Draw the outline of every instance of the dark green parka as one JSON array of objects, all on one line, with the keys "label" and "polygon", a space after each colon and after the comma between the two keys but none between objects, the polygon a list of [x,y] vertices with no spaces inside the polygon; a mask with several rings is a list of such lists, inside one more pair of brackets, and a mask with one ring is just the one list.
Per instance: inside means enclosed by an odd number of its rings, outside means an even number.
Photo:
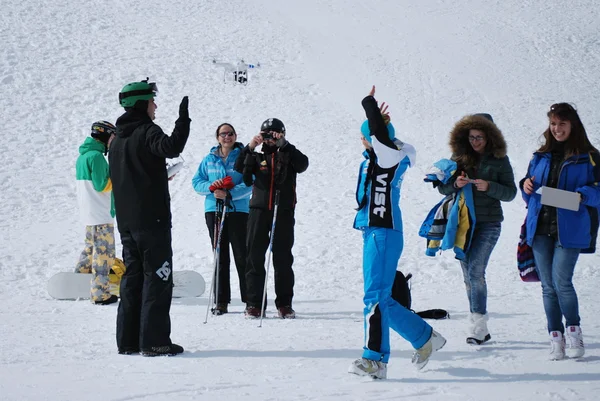
[{"label": "dark green parka", "polygon": [[[503,222],[503,213],[500,201],[511,201],[516,197],[517,189],[515,184],[513,170],[508,157],[504,138],[501,132],[495,124],[487,118],[481,115],[468,115],[456,123],[450,134],[450,140],[449,144],[453,153],[452,160],[456,161],[458,166],[457,172],[448,183],[438,186],[439,192],[445,196],[459,190],[453,186],[457,176],[464,172],[471,179],[481,179],[489,182],[489,188],[484,193],[473,188],[476,222]],[[480,155],[473,150],[469,142],[469,132],[472,129],[482,130],[486,135],[487,143],[484,154]]]}]

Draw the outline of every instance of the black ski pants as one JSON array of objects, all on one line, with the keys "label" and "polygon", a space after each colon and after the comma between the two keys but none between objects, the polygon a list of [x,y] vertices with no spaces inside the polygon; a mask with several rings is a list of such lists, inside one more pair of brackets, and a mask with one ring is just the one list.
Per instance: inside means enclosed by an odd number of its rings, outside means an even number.
[{"label": "black ski pants", "polygon": [[[231,300],[230,277],[230,256],[229,247],[231,244],[239,281],[240,293],[242,302],[246,303],[246,281],[245,277],[246,269],[246,236],[248,213],[240,212],[231,212],[226,214],[224,222],[220,246],[219,263],[218,298],[215,287],[213,291],[214,301],[220,304],[228,304]],[[205,218],[211,241],[214,251],[215,243],[215,235],[219,225],[222,213],[206,212]]]},{"label": "black ski pants", "polygon": [[[261,307],[266,272],[265,267],[265,261],[270,239],[269,234],[271,230],[273,218],[273,211],[251,208],[248,218],[247,235],[247,250],[248,254],[246,275],[247,289],[247,306]],[[275,304],[277,308],[284,306],[292,306],[294,279],[294,273],[292,269],[293,260],[292,249],[294,241],[294,227],[295,223],[294,210],[278,210],[273,240],[272,254],[276,297]]]},{"label": "black ski pants", "polygon": [[120,232],[123,249],[122,255],[126,270],[120,285],[120,302],[118,308],[116,337],[119,350],[128,349],[147,349],[151,347],[170,345],[171,324],[169,315],[172,297],[173,285],[171,234],[171,228]]}]

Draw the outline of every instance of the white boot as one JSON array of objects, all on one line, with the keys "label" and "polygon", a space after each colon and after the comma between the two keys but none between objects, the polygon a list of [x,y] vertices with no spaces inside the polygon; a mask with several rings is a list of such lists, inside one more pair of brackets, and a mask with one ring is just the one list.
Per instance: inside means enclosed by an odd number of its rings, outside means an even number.
[{"label": "white boot", "polygon": [[350,373],[362,376],[369,376],[374,379],[387,379],[387,363],[385,363],[364,358],[361,358],[354,361],[350,366],[347,373]]},{"label": "white boot", "polygon": [[474,345],[480,345],[490,340],[491,336],[488,330],[487,326],[488,316],[487,314],[471,313],[470,318],[471,325],[468,337],[467,336],[466,343]]},{"label": "white boot", "polygon": [[568,341],[568,346],[567,353],[570,358],[578,358],[584,356],[585,350],[582,336],[582,332],[580,326],[567,326],[566,329],[565,336]]},{"label": "white boot", "polygon": [[565,358],[565,339],[563,335],[560,331],[551,331],[550,334],[551,345],[550,360],[561,360]]},{"label": "white boot", "polygon": [[440,334],[433,329],[430,339],[420,348],[415,351],[412,358],[412,362],[418,370],[421,370],[428,362],[433,352],[440,350],[446,343],[446,339]]}]

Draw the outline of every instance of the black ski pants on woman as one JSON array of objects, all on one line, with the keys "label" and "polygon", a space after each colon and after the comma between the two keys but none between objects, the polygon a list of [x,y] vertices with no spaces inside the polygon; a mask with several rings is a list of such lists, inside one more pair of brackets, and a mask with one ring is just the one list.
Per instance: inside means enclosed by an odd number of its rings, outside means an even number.
[{"label": "black ski pants on woman", "polygon": [[116,336],[117,340],[117,345],[120,351],[134,351],[153,347],[171,345],[170,335],[171,329],[170,314],[173,286],[171,235],[170,228],[152,230],[126,231],[120,233],[123,249],[122,255],[126,270],[120,285],[120,302],[118,307]]},{"label": "black ski pants on woman", "polygon": [[[223,229],[221,236],[219,263],[219,275],[218,304],[228,304],[231,300],[230,277],[230,258],[229,245],[231,244],[239,280],[240,292],[242,302],[246,303],[246,281],[245,277],[246,267],[246,236],[248,213],[238,212],[231,212],[226,214]],[[220,219],[222,214],[218,213],[219,219],[216,219],[216,212],[205,213],[205,218],[211,241],[214,251],[215,239],[215,225]],[[217,302],[216,291],[214,287],[213,297],[213,301]]]},{"label": "black ski pants on woman", "polygon": [[[247,253],[248,251],[246,278],[247,286],[247,305],[259,308],[261,307],[266,271],[265,264],[266,253],[269,246],[269,234],[271,230],[273,218],[273,211],[251,208],[248,219],[247,242]],[[294,273],[292,269],[293,260],[292,249],[294,241],[294,227],[295,223],[294,210],[278,210],[274,235],[272,253],[276,299],[275,304],[277,308],[284,306],[292,306],[294,279]]]}]

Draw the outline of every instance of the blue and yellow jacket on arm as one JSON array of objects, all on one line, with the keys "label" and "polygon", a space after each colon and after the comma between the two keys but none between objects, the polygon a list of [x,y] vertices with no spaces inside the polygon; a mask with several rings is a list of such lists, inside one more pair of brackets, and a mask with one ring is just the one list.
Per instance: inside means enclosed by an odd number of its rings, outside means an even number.
[{"label": "blue and yellow jacket on arm", "polygon": [[[470,244],[476,221],[472,189],[472,185],[466,185],[458,191],[445,197],[431,209],[421,227],[419,235],[427,239],[426,256],[435,256],[438,251],[453,249],[457,259],[464,260]],[[447,159],[442,159],[434,164],[433,172],[428,174],[424,181],[435,184],[439,182],[446,183],[456,171],[456,163]]]}]

